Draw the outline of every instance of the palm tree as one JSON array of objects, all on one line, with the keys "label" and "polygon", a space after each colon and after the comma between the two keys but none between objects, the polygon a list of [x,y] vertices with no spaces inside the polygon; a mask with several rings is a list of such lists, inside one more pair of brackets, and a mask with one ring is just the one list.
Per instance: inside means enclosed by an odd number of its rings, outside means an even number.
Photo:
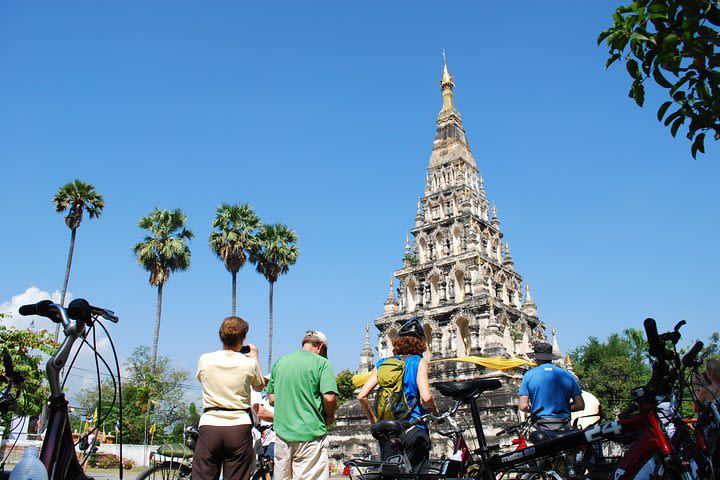
[{"label": "palm tree", "polygon": [[248,203],[235,205],[223,204],[217,208],[215,218],[212,225],[214,230],[209,237],[210,248],[225,265],[226,269],[232,274],[232,315],[236,315],[236,296],[237,274],[247,260],[247,253],[252,249],[255,238],[253,234],[259,227],[261,223],[259,218]]},{"label": "palm tree", "polygon": [[160,326],[162,303],[162,293],[163,287],[172,272],[186,270],[190,265],[191,253],[187,241],[193,238],[192,232],[185,227],[187,219],[180,209],[170,210],[156,209],[147,216],[141,218],[138,223],[139,227],[149,232],[142,242],[137,243],[133,248],[139,265],[145,270],[150,272],[149,283],[153,286],[157,286],[157,302],[156,317],[151,362],[151,373],[155,373]]},{"label": "palm tree", "polygon": [[[61,295],[60,304],[64,305],[68,285],[77,230],[83,219],[83,215],[86,210],[91,219],[96,218],[100,216],[104,207],[103,197],[96,192],[92,184],[85,183],[78,179],[63,185],[56,193],[52,201],[57,213],[61,213],[68,212],[65,218],[65,223],[71,231],[71,238],[65,274]],[[55,341],[58,340],[60,324],[56,325]]]},{"label": "palm tree", "polygon": [[299,249],[293,244],[297,242],[297,234],[283,223],[274,225],[262,225],[259,229],[256,239],[256,244],[251,252],[250,259],[256,266],[257,271],[265,277],[269,283],[269,333],[268,356],[268,371],[271,371],[272,361],[273,317],[273,287],[279,276],[288,272],[289,266],[295,264],[299,255]]}]

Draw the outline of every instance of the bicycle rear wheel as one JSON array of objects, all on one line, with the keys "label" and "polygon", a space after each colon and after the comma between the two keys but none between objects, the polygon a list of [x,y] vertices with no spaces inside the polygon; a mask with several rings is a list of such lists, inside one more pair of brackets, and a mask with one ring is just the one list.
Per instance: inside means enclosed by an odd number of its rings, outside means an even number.
[{"label": "bicycle rear wheel", "polygon": [[163,462],[163,463],[152,466],[140,473],[136,478],[136,480],[191,480],[191,468],[183,463],[175,462]]}]

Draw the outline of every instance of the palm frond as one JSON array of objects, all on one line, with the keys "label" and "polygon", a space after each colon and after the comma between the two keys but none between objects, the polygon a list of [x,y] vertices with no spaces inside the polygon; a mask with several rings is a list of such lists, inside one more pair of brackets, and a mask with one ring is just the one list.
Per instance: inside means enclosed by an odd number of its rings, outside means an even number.
[{"label": "palm frond", "polygon": [[255,242],[255,233],[261,224],[260,219],[249,204],[239,204],[231,205],[223,202],[216,210],[216,214],[212,224],[213,231],[209,237],[209,247],[224,264],[227,270],[232,273],[237,273],[245,263],[248,257],[250,248]]},{"label": "palm frond", "polygon": [[168,280],[171,272],[186,270],[190,267],[191,259],[191,251],[186,241],[193,239],[193,233],[185,226],[187,219],[180,209],[167,210],[155,208],[149,215],[142,218],[137,222],[139,227],[149,232],[142,242],[137,243],[132,249],[140,266],[150,273],[150,284],[155,286],[163,284]]},{"label": "palm frond", "polygon": [[263,225],[259,230],[257,237],[257,243],[251,251],[251,259],[256,265],[256,270],[266,278],[271,283],[275,283],[280,275],[286,274],[289,270],[290,266],[295,264],[299,256],[299,251],[298,247],[294,245],[298,239],[297,234],[291,229],[285,225],[281,224]]},{"label": "palm frond", "polygon": [[83,218],[83,212],[87,211],[90,218],[96,218],[100,216],[104,208],[104,201],[102,196],[96,192],[92,184],[85,183],[78,179],[76,179],[59,188],[52,200],[56,212],[61,213],[68,211],[65,221],[68,227],[74,230],[80,226]]}]

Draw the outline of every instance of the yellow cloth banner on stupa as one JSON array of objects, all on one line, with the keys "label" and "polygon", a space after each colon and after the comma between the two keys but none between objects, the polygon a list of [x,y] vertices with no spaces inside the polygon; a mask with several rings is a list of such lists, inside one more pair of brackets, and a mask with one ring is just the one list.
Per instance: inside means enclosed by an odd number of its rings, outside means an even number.
[{"label": "yellow cloth banner on stupa", "polygon": [[353,375],[352,379],[353,385],[357,388],[362,387],[368,378],[371,376],[372,372],[368,372],[366,373]]},{"label": "yellow cloth banner on stupa", "polygon": [[[474,363],[492,370],[504,370],[517,367],[523,365],[535,366],[536,364],[532,361],[514,357],[509,358],[497,357],[489,357],[468,356],[464,357],[449,358],[434,360],[430,363],[449,361],[457,361]],[[352,381],[355,387],[361,387],[371,375],[372,371],[367,373],[357,374],[352,377]]]},{"label": "yellow cloth banner on stupa", "polygon": [[465,357],[450,358],[444,359],[434,360],[433,363],[447,361],[457,361],[474,363],[492,370],[504,370],[517,367],[523,365],[535,366],[536,365],[533,361],[514,357],[509,358],[497,357],[489,357],[467,356]]}]

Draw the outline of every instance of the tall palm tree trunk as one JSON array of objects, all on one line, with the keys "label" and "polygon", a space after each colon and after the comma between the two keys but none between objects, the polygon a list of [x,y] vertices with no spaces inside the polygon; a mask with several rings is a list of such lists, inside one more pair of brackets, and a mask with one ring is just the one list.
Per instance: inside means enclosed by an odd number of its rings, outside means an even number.
[{"label": "tall palm tree trunk", "polygon": [[267,372],[271,372],[272,362],[272,352],[273,330],[273,292],[274,282],[270,282],[269,287],[269,332],[268,355],[268,363]]},{"label": "tall palm tree trunk", "polygon": [[[71,230],[71,242],[70,244],[67,262],[64,280],[61,295],[60,304],[64,305],[65,301],[71,268],[75,241],[76,237],[76,227]],[[61,324],[57,323],[55,331],[55,341],[57,342],[59,338],[59,333]]]},{"label": "tall palm tree trunk", "polygon": [[158,294],[157,301],[156,318],[154,334],[153,343],[152,355],[151,360],[151,372],[154,376],[156,369],[157,351],[158,347],[161,316],[162,306],[162,295],[163,283],[158,284]]},{"label": "tall palm tree trunk", "polygon": [[236,280],[237,272],[232,272],[232,316],[236,316],[236,288],[237,282]]}]

